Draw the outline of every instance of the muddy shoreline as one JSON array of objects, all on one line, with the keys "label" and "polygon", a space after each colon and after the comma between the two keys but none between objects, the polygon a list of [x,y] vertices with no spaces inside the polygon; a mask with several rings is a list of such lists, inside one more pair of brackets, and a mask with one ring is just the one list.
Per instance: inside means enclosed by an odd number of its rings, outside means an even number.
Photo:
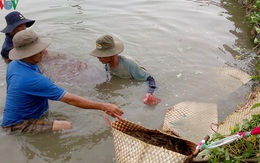
[{"label": "muddy shoreline", "polygon": [[[256,1],[239,0],[236,0],[236,2],[240,4],[242,9],[244,9],[246,17],[249,19],[250,19],[250,18],[254,12],[258,12],[256,11],[260,9],[258,8],[256,3],[258,2]],[[258,56],[260,53],[260,23],[259,21],[255,21],[257,22],[252,23],[253,27],[251,31],[251,32],[252,38],[251,36],[253,43],[254,41],[255,47],[253,49]]]}]

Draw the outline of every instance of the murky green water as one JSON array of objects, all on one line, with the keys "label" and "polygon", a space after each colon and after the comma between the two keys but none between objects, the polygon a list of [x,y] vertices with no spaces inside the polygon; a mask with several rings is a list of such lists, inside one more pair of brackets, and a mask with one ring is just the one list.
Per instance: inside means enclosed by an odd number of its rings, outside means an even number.
[{"label": "murky green water", "polygon": [[[223,8],[218,1],[196,1],[176,0],[172,1],[144,0],[121,1],[117,0],[104,1],[74,0],[70,1],[60,0],[53,1],[49,0],[39,0],[35,1],[25,0],[20,0],[16,10],[22,12],[25,17],[37,20],[31,29],[35,30],[39,35],[52,37],[53,41],[48,50],[58,51],[74,57],[78,58],[93,70],[76,76],[73,80],[64,80],[57,83],[71,92],[96,100],[115,103],[125,111],[123,118],[139,123],[147,127],[161,129],[163,124],[166,110],[177,103],[185,101],[192,101],[210,103],[216,103],[220,106],[219,117],[224,118],[226,113],[233,109],[236,104],[244,101],[251,87],[250,83],[240,89],[241,83],[230,80],[220,80],[213,69],[230,66],[243,70],[251,75],[254,71],[252,61],[254,54],[244,53],[254,47],[250,35],[251,27],[246,20],[244,12],[239,5],[227,3]],[[115,162],[114,148],[109,126],[105,121],[101,112],[89,110],[82,110],[57,102],[51,102],[51,118],[66,119],[73,122],[74,129],[59,133],[28,134],[18,135],[8,135],[4,132],[0,131],[0,158],[9,162],[28,162],[32,163],[59,162],[83,162],[108,163]],[[155,78],[159,88],[155,94],[162,99],[161,103],[154,107],[145,106],[141,101],[147,89],[147,84],[131,80],[114,78],[109,82],[97,85],[99,77],[89,80],[90,76],[98,75],[103,66],[97,59],[87,54],[95,48],[95,41],[100,35],[110,34],[124,42],[125,48],[123,53],[135,57]],[[0,59],[0,112],[2,116],[6,88],[5,77],[6,63]],[[0,10],[0,29],[5,27],[4,17],[10,10]],[[0,39],[1,43],[5,37],[1,35]],[[243,60],[236,60],[240,55]]]}]

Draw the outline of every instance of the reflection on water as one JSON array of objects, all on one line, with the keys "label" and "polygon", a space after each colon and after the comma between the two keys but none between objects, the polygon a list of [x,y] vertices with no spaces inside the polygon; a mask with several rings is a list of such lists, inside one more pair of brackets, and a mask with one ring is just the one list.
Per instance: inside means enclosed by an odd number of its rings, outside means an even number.
[{"label": "reflection on water", "polygon": [[[143,82],[139,82],[132,79],[123,79],[116,76],[112,76],[107,82],[104,82],[95,86],[95,89],[100,93],[96,96],[100,99],[104,101],[108,101],[113,103],[117,103],[118,105],[118,106],[122,107],[128,104],[131,104],[131,101],[129,101],[129,98],[133,95],[125,93],[127,92],[131,92],[130,90],[141,85]],[[143,96],[140,97],[140,99],[146,94],[146,90],[144,88]],[[147,85],[147,89],[148,91],[148,87]]]},{"label": "reflection on water", "polygon": [[[25,17],[36,20],[35,24],[30,28],[36,31],[40,36],[50,36],[53,40],[48,50],[67,54],[68,60],[58,60],[46,64],[45,72],[59,85],[65,88],[70,92],[99,101],[111,102],[121,107],[125,113],[122,117],[150,128],[161,130],[167,108],[184,101],[193,101],[205,103],[217,103],[221,120],[238,103],[243,102],[251,89],[251,84],[245,85],[242,90],[236,87],[240,84],[233,80],[224,79],[213,73],[214,68],[229,67],[229,66],[243,70],[250,74],[254,74],[253,64],[254,54],[250,50],[253,46],[250,36],[251,28],[246,19],[242,10],[230,0],[222,4],[218,1],[189,1],[183,0],[167,1],[145,0],[118,1],[114,0],[106,1],[97,0],[93,1],[83,0],[76,0],[68,1],[62,0],[48,1],[36,0],[38,1],[24,0],[19,2],[17,10],[23,13]],[[54,162],[82,162],[109,163],[114,162],[114,147],[109,127],[103,117],[101,112],[93,110],[82,110],[54,101],[50,101],[51,118],[61,118],[73,122],[73,129],[65,132],[55,133],[12,135],[8,135],[0,131],[0,158],[4,158],[8,162],[35,162],[39,163]],[[143,104],[142,99],[147,89],[147,83],[121,79],[114,77],[107,81],[107,77],[100,62],[89,54],[95,47],[95,42],[98,37],[109,33],[124,42],[125,48],[122,55],[126,54],[134,57],[147,69],[155,79],[158,87],[155,93],[163,101],[156,106],[150,107]],[[2,115],[6,89],[5,77],[6,63],[0,59],[0,101],[1,105],[0,114]],[[5,27],[4,17],[9,11],[0,9],[0,29]],[[4,35],[0,35],[0,42],[4,40]]]},{"label": "reflection on water", "polygon": [[82,136],[72,135],[68,136],[63,132],[50,133],[52,132],[45,133],[31,134],[21,134],[9,135],[14,138],[16,143],[20,146],[21,152],[28,160],[26,161],[38,162],[36,161],[42,162],[42,159],[47,162],[67,162],[74,159],[80,162],[85,162],[87,157],[83,156],[76,156],[71,155],[72,151],[77,152],[84,150],[91,150],[95,146],[102,143],[102,142],[108,140],[106,139],[111,139],[111,134],[109,130],[102,131],[98,131],[94,133],[87,135]]}]

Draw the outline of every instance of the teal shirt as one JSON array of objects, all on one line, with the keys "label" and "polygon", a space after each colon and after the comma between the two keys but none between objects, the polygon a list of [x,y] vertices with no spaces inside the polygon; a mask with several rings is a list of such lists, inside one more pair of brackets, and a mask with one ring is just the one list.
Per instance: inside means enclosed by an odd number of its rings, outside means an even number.
[{"label": "teal shirt", "polygon": [[150,75],[149,75],[143,67],[135,60],[132,57],[124,55],[125,56],[119,56],[119,62],[116,68],[115,69],[111,69],[108,63],[105,65],[105,69],[112,75],[118,76],[122,78],[132,78],[136,80],[142,81],[146,81]]}]

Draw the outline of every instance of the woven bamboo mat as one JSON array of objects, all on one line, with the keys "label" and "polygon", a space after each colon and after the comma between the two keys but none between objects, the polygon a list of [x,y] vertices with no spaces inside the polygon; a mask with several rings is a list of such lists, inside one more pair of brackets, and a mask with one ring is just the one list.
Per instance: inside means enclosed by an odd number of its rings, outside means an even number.
[{"label": "woven bamboo mat", "polygon": [[[190,101],[186,101],[177,104],[167,109],[163,126],[163,131],[168,132],[174,132],[180,135],[181,137],[194,142],[198,142],[207,135],[211,135],[215,131],[217,130],[217,126],[211,124],[218,124],[218,105],[214,103],[202,103]],[[250,75],[238,69],[231,67],[224,67],[218,68],[213,70],[211,74],[220,75],[218,80],[222,80],[224,76],[224,78],[229,78],[230,82],[235,81],[241,82],[241,84],[233,87],[233,91],[247,83],[251,80]],[[241,117],[237,117],[237,120],[241,119]],[[253,111],[256,112],[257,110]],[[225,130],[227,129],[222,129]]]},{"label": "woven bamboo mat", "polygon": [[251,94],[250,95],[247,101],[243,106],[239,107],[223,121],[220,124],[217,130],[217,132],[223,135],[227,135],[231,134],[229,128],[234,125],[237,124],[242,124],[242,120],[245,119],[251,120],[252,119],[252,115],[260,114],[260,107],[259,107],[252,109],[251,109],[254,104],[259,103],[260,103],[260,86],[256,91]]},{"label": "woven bamboo mat", "polygon": [[229,76],[240,81],[241,81],[242,84],[246,84],[247,82],[251,80],[251,76],[246,73],[245,72],[235,68],[231,67],[224,67],[220,68],[217,68],[216,71],[217,73]]},{"label": "woven bamboo mat", "polygon": [[[201,103],[189,101],[185,102],[182,102],[175,105],[167,110],[164,123],[163,126],[163,131],[166,132],[171,132],[173,131],[180,135],[183,138],[194,142],[198,142],[206,136],[204,135],[209,135],[213,133],[214,132],[211,128],[211,123],[217,123],[218,119],[217,118],[217,105],[213,103]],[[212,126],[215,129],[216,126]]]}]

